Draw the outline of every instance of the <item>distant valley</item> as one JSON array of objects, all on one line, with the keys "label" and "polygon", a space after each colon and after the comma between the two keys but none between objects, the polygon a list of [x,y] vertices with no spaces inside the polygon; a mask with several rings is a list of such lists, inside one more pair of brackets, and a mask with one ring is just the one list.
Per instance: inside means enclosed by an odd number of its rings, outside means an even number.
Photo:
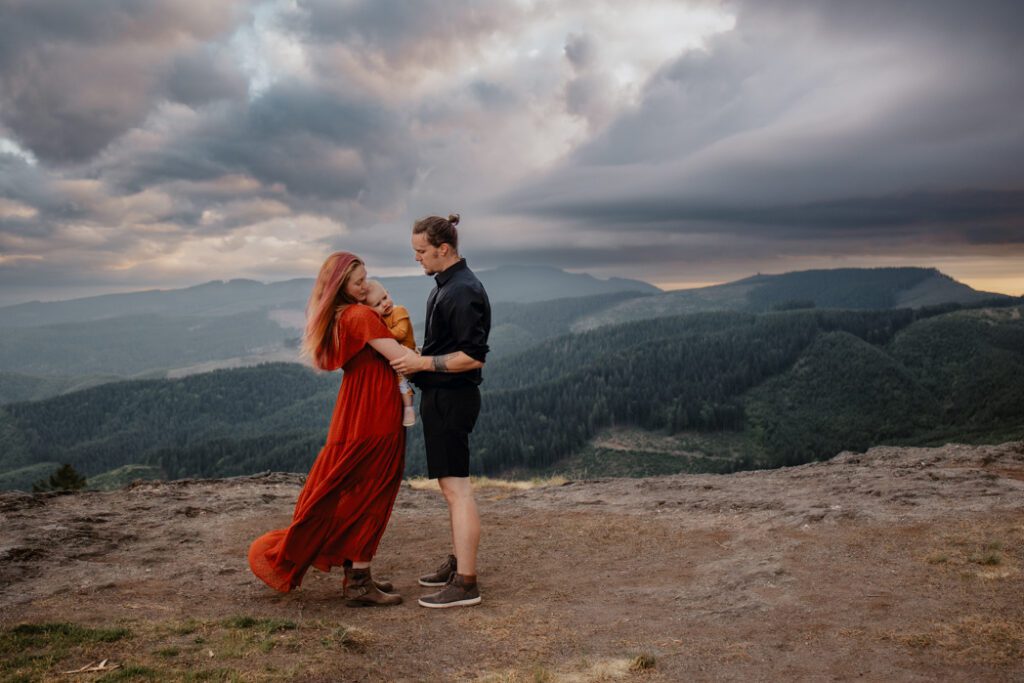
[{"label": "distant valley", "polygon": [[[1024,437],[1024,301],[975,293],[971,301],[910,308],[818,308],[814,296],[829,289],[819,286],[804,292],[775,284],[773,297],[747,293],[747,310],[716,310],[638,320],[572,333],[575,322],[604,310],[645,306],[647,301],[681,293],[639,295],[625,292],[530,303],[495,303],[495,352],[486,369],[484,408],[473,442],[475,472],[511,476],[564,473],[574,476],[649,475],[684,471],[721,472],[807,462],[880,444],[934,444],[948,441],[993,442]],[[316,373],[300,365],[279,363],[196,374],[177,380],[159,379],[105,384],[48,399],[10,404],[0,411],[0,488],[23,488],[62,462],[69,462],[98,483],[123,481],[128,477],[228,476],[266,470],[304,471],[318,451],[341,375]],[[418,427],[410,431],[407,473],[423,472],[422,438]],[[877,303],[878,287],[863,295],[864,305]],[[841,272],[840,281],[853,282],[850,272]],[[856,304],[855,290],[843,295]],[[502,348],[502,339],[520,340]]]},{"label": "distant valley", "polygon": [[[268,284],[242,280],[213,282],[186,289],[109,295],[62,302],[23,304],[0,309],[0,403],[44,398],[77,388],[120,379],[176,377],[223,368],[247,366],[265,362],[299,362],[298,347],[311,278]],[[634,297],[661,291],[639,280],[604,280],[545,267],[507,267],[479,273],[491,294],[495,323],[492,335],[493,357],[568,331],[573,318]],[[397,301],[404,303],[420,321],[433,279],[421,276],[381,279]],[[573,299],[569,306],[547,303],[559,299]],[[422,324],[416,327],[422,341]]]},{"label": "distant valley", "polygon": [[[179,377],[216,369],[249,366],[264,362],[300,362],[297,352],[305,302],[312,280],[305,279],[266,284],[243,280],[213,282],[185,289],[99,296],[63,302],[23,304],[0,309],[0,403],[39,399],[117,379]],[[493,309],[492,362],[554,337],[631,321],[713,310],[756,312],[792,308],[890,309],[953,302],[1005,301],[1004,296],[978,292],[934,270],[915,268],[809,271],[772,276],[760,275],[733,283],[700,289],[665,292],[639,280],[604,280],[545,267],[508,266],[479,273],[491,296]],[[421,276],[382,279],[396,300],[410,308],[421,341],[423,307],[433,279]]]}]

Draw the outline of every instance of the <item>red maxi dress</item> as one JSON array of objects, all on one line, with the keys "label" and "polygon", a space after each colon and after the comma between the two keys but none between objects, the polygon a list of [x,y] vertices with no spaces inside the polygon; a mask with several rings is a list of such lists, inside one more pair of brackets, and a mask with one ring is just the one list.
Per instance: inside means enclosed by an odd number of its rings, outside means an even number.
[{"label": "red maxi dress", "polygon": [[262,535],[251,544],[248,558],[252,572],[272,588],[285,593],[299,586],[310,564],[325,573],[347,560],[366,563],[372,559],[388,523],[404,470],[405,431],[401,424],[402,405],[393,369],[367,342],[372,339],[392,337],[378,315],[366,306],[355,304],[346,306],[335,320],[335,354],[327,369],[343,368],[343,377],[329,427],[327,440],[311,469],[297,501],[291,525]]}]

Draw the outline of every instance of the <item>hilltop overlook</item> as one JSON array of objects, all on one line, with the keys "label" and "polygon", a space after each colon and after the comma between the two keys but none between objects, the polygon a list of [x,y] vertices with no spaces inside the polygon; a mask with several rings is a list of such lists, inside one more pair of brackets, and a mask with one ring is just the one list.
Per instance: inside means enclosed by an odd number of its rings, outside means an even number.
[{"label": "hilltop overlook", "polygon": [[26,674],[44,679],[102,660],[159,680],[222,680],[235,674],[250,681],[625,681],[849,679],[884,680],[1007,680],[1024,676],[1024,441],[996,446],[882,447],[797,467],[732,474],[572,481],[527,489],[488,485],[477,490],[486,531],[481,553],[482,607],[438,613],[416,607],[416,576],[446,550],[447,514],[438,492],[404,485],[374,567],[375,575],[393,580],[407,602],[385,610],[346,610],[339,605],[341,574],[311,571],[300,590],[276,595],[248,573],[245,548],[257,534],[288,523],[302,475],[270,474],[230,479],[139,482],[119,490],[65,495],[0,492],[4,537],[0,555],[3,675]]}]

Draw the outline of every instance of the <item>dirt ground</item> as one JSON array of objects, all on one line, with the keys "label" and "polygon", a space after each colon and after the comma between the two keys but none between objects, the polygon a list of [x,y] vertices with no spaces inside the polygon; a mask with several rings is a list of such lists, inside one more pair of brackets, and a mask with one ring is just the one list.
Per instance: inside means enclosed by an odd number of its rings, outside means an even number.
[{"label": "dirt ground", "polygon": [[[524,490],[494,486],[477,490],[484,527],[480,556],[481,606],[433,611],[416,606],[416,576],[435,567],[447,552],[447,512],[437,492],[404,486],[374,567],[375,577],[393,580],[406,603],[387,609],[346,609],[340,600],[341,573],[311,570],[300,590],[284,595],[273,592],[248,573],[247,546],[259,533],[288,524],[301,481],[299,475],[280,474],[224,480],[138,483],[120,491],[68,494],[0,493],[0,673],[6,680],[477,681],[631,681],[750,680],[1000,681],[1024,678],[1024,442],[990,446],[948,446],[932,449],[878,448],[796,468],[735,474],[579,481]],[[110,673],[63,673],[106,659]]]}]

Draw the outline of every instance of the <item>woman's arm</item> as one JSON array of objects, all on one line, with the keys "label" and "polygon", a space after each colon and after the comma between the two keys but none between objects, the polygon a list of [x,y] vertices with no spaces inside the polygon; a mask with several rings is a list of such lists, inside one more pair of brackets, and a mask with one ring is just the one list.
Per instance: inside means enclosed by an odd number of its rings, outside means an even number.
[{"label": "woman's arm", "polygon": [[414,352],[398,343],[394,338],[389,337],[369,340],[369,345],[394,365],[395,362],[404,361],[406,356],[411,356],[415,358],[420,358]]},{"label": "woman's arm", "polygon": [[407,356],[395,359],[389,359],[393,368],[400,374],[409,375],[424,371],[428,371],[448,373],[458,373],[483,368],[485,363],[472,358],[462,351],[437,356],[421,356],[411,353]]}]

